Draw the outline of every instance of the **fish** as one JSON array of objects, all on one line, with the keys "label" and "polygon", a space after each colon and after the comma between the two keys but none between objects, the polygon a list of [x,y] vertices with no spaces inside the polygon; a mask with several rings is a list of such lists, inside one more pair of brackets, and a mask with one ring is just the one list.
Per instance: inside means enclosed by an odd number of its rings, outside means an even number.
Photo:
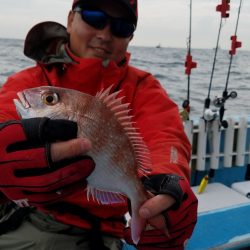
[{"label": "fish", "polygon": [[95,161],[95,168],[91,174],[87,177],[87,197],[92,199],[101,204],[105,204],[122,203],[127,201],[126,197],[130,200],[131,208],[131,237],[135,245],[139,243],[140,236],[146,225],[146,220],[139,216],[139,209],[144,202],[149,198],[148,194],[141,182],[140,177],[148,175],[152,169],[152,164],[150,152],[130,114],[129,103],[123,103],[124,96],[118,97],[121,91],[111,92],[112,86],[99,92],[94,96],[76,90],[58,87],[48,86],[42,86],[40,87],[26,89],[17,93],[18,98],[13,100],[18,114],[23,119],[39,117],[47,117],[53,119],[66,119],[77,122],[78,128],[78,137],[86,138],[90,140],[92,147],[87,154]]}]

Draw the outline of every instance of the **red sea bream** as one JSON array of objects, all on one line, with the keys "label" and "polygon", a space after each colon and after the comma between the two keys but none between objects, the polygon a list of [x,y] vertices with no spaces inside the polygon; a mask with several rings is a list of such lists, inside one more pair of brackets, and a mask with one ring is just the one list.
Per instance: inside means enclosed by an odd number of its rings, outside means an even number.
[{"label": "red sea bream", "polygon": [[75,90],[61,88],[48,86],[44,86],[36,88],[28,89],[18,93],[19,100],[14,100],[18,113],[23,119],[37,117],[48,117],[52,119],[67,119],[78,122],[78,137],[88,138],[91,142],[92,148],[87,154],[93,158],[96,165],[94,170],[88,178],[87,195],[102,204],[110,204],[120,202],[126,202],[124,195],[130,199],[132,215],[131,218],[131,232],[134,243],[137,244],[140,238],[140,235],[145,226],[145,220],[140,217],[138,212],[140,207],[147,199],[147,194],[140,181],[139,173],[144,174],[148,173],[151,168],[151,164],[150,155],[148,149],[128,114],[129,113],[128,104],[122,103],[122,98],[117,98],[118,92],[110,93],[111,87],[92,96]]}]

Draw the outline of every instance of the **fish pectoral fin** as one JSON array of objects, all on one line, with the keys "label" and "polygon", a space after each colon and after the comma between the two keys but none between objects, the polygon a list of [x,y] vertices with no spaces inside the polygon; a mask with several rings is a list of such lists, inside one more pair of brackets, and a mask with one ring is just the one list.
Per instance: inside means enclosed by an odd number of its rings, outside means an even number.
[{"label": "fish pectoral fin", "polygon": [[107,191],[102,190],[89,186],[87,188],[87,196],[88,200],[89,200],[91,196],[93,200],[98,202],[99,203],[104,205],[118,203],[122,203],[126,202],[126,198],[120,193]]}]

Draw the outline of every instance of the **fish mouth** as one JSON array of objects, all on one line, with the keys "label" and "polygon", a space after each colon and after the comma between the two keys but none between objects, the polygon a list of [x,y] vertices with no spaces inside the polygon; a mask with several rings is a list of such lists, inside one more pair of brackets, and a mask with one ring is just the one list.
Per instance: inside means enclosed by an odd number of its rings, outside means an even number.
[{"label": "fish mouth", "polygon": [[29,110],[31,107],[29,103],[24,94],[25,93],[19,92],[18,91],[17,95],[19,99],[15,99],[13,100],[16,107],[17,113],[23,118],[25,118],[25,115],[27,115]]}]

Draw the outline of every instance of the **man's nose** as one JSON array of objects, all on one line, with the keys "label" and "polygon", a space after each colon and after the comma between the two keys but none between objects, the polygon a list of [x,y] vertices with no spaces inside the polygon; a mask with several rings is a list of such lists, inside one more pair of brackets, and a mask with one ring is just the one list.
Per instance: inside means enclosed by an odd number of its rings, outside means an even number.
[{"label": "man's nose", "polygon": [[112,34],[110,25],[109,23],[102,29],[97,31],[97,37],[106,41],[108,41],[112,40]]}]

